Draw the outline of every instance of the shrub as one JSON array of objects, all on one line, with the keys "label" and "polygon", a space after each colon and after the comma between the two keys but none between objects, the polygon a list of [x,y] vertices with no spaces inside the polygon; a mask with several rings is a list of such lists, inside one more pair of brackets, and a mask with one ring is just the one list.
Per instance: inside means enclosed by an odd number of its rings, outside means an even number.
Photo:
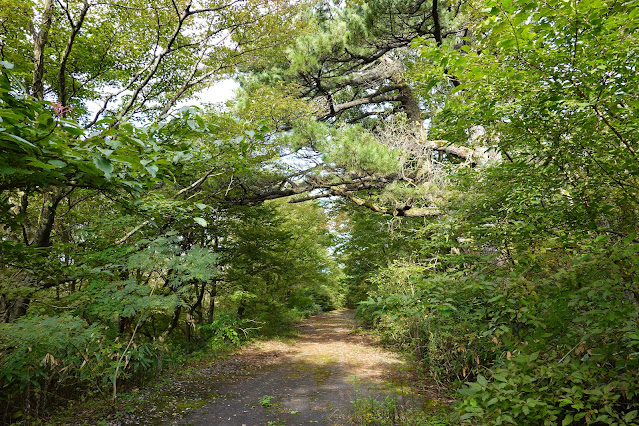
[{"label": "shrub", "polygon": [[27,418],[34,417],[43,412],[50,396],[59,388],[80,382],[89,383],[99,379],[98,366],[103,367],[108,361],[103,358],[103,330],[95,325],[89,325],[82,319],[69,315],[51,317],[39,316],[24,317],[13,323],[0,325],[0,385],[3,402],[9,405],[22,405],[22,410],[16,413],[17,417]]},{"label": "shrub", "polygon": [[198,326],[203,338],[208,341],[208,344],[212,349],[226,344],[230,344],[234,346],[239,346],[243,340],[246,340],[257,328],[255,323],[248,319],[240,319],[237,314],[222,312],[210,323]]}]

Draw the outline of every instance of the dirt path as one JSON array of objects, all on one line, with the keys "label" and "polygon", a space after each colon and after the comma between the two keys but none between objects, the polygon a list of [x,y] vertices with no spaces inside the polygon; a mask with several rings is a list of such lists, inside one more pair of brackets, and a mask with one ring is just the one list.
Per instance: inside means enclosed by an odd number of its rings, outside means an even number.
[{"label": "dirt path", "polygon": [[300,336],[289,342],[273,341],[259,341],[245,347],[229,359],[217,362],[213,365],[186,372],[184,381],[177,379],[163,385],[160,394],[164,392],[168,402],[161,404],[147,402],[148,395],[139,397],[140,404],[136,408],[137,415],[128,417],[124,423],[150,423],[192,425],[263,425],[342,424],[348,423],[348,413],[354,399],[372,396],[379,398],[390,395],[404,402],[416,403],[415,396],[408,397],[408,372],[404,362],[397,354],[387,351],[375,344],[372,337],[364,333],[357,333],[352,310],[339,310],[311,317],[300,326]]}]

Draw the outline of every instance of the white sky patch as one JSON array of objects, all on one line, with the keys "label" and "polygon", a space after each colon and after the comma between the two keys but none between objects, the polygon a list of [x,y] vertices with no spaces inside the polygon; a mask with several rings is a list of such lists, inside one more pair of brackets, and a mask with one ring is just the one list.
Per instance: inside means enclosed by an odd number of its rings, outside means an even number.
[{"label": "white sky patch", "polygon": [[206,109],[207,106],[212,105],[216,105],[222,107],[222,110],[226,111],[225,101],[226,102],[236,97],[236,90],[240,87],[239,83],[230,78],[219,81],[196,93],[190,99],[177,102],[172,109],[173,111],[186,106],[194,106]]},{"label": "white sky patch", "polygon": [[[178,101],[171,111],[173,111],[185,106],[196,106],[204,108],[208,105],[222,105],[226,102],[234,98],[236,90],[241,86],[234,79],[225,79],[215,83],[195,94],[191,99],[184,101]],[[99,111],[103,104],[102,100],[90,101],[84,103],[91,118]],[[109,110],[116,108],[124,96],[132,94],[132,91],[127,91],[112,99],[109,103]],[[104,90],[107,93],[118,92],[117,88],[107,86]]]},{"label": "white sky patch", "polygon": [[189,103],[206,104],[214,104],[223,103],[235,97],[235,91],[241,86],[234,79],[226,79],[218,82],[203,90],[192,99]]}]

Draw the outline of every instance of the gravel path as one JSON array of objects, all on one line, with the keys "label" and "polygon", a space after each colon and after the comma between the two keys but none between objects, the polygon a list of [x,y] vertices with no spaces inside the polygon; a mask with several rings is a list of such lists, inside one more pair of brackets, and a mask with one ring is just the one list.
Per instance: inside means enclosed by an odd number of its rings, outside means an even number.
[{"label": "gravel path", "polygon": [[301,323],[299,336],[289,341],[274,340],[258,341],[244,347],[228,359],[194,368],[156,389],[140,395],[135,412],[121,419],[126,424],[205,425],[272,425],[347,424],[353,399],[368,397],[383,398],[390,394],[401,403],[408,402],[411,406],[419,400],[414,396],[404,396],[409,393],[410,375],[404,361],[396,354],[383,349],[369,334],[358,331],[352,310],[337,310],[312,317]]},{"label": "gravel path", "polygon": [[386,379],[402,377],[397,374],[404,362],[395,354],[374,345],[370,335],[354,333],[355,324],[352,311],[340,310],[315,316],[304,322],[300,328],[301,336],[291,343],[276,341],[259,342],[245,348],[238,354],[238,358],[264,364],[259,373],[237,380],[219,381],[217,388],[219,397],[194,410],[185,418],[170,424],[219,425],[231,425],[302,424],[345,424],[351,401],[359,397],[365,397],[373,393],[381,396],[387,386]]}]

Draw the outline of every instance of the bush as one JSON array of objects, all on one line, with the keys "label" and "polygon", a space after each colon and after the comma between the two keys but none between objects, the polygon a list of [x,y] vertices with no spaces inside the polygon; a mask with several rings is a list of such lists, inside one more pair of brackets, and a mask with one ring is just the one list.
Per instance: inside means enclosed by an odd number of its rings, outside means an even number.
[{"label": "bush", "polygon": [[639,407],[639,400],[637,396],[637,373],[619,375],[619,371],[594,363],[576,359],[570,362],[558,363],[541,357],[536,352],[531,354],[518,354],[504,365],[491,370],[491,381],[480,374],[475,382],[468,383],[459,391],[463,398],[460,402],[461,420],[471,423],[490,424],[531,424],[548,425],[580,423],[595,424],[638,424],[636,419]]},{"label": "bush", "polygon": [[222,312],[210,323],[199,326],[202,338],[208,342],[207,346],[214,349],[224,345],[229,345],[238,346],[245,340],[251,336],[254,331],[258,329],[254,321],[247,319],[240,319],[238,315],[233,313]]},{"label": "bush", "polygon": [[481,424],[515,423],[552,424],[562,423],[635,424],[639,405],[639,301],[636,295],[637,244],[624,241],[613,245],[600,238],[567,255],[545,254],[518,259],[517,267],[497,269],[489,276],[474,272],[460,277],[447,271],[445,275],[433,274],[409,278],[415,283],[412,293],[380,296],[360,304],[358,313],[376,326],[387,340],[411,349],[419,355],[433,377],[444,383],[460,388],[460,421]]},{"label": "bush", "polygon": [[101,359],[103,343],[103,330],[96,326],[87,324],[84,320],[70,315],[53,317],[35,316],[25,317],[13,323],[0,325],[0,385],[3,402],[10,406],[22,406],[22,411],[18,411],[15,416],[25,418],[35,417],[44,411],[48,399],[58,388],[79,383],[89,383],[100,378],[99,367],[104,367],[108,360]]},{"label": "bush", "polygon": [[81,318],[72,315],[50,316],[33,315],[24,317],[13,323],[0,325],[0,384],[2,403],[6,405],[8,413],[14,413],[9,421],[21,418],[27,420],[42,415],[48,404],[64,394],[72,394],[79,389],[106,393],[112,387],[114,378],[120,381],[147,374],[156,364],[158,353],[165,349],[158,344],[123,341],[118,338],[111,340],[106,333],[107,327],[88,323]]}]

